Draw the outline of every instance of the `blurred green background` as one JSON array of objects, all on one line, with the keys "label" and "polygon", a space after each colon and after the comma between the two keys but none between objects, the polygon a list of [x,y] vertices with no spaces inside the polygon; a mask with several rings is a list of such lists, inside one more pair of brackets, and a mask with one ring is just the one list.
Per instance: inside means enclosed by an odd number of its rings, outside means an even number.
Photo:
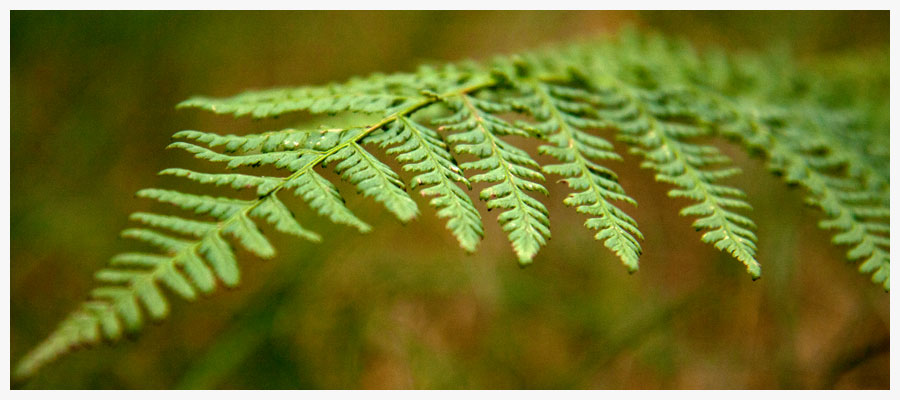
[{"label": "blurred green background", "polygon": [[[764,278],[753,283],[736,261],[705,244],[676,211],[687,203],[666,198],[667,186],[656,183],[633,156],[615,167],[639,208],[630,208],[646,237],[640,273],[632,275],[582,227],[583,217],[562,205],[565,186],[549,181],[553,238],[530,267],[520,269],[493,213],[483,209],[487,236],[476,255],[465,255],[422,198],[417,197],[424,216],[405,228],[343,183],[349,205],[376,228],[368,235],[328,223],[299,202],[291,203],[299,218],[325,236],[320,246],[273,233],[279,256],[269,263],[240,254],[245,280],[241,287],[189,304],[176,299],[168,321],[147,327],[138,339],[75,353],[43,370],[26,388],[885,388],[889,386],[889,297],[843,261],[845,249],[829,246],[829,234],[814,227],[820,212],[802,206],[803,195],[767,173],[762,162],[725,145],[745,173],[731,183],[747,192],[754,209]],[[133,245],[116,237],[132,211],[166,209],[132,196],[141,187],[188,187],[155,172],[173,166],[204,168],[181,151],[163,151],[175,131],[256,132],[283,122],[240,120],[173,108],[176,103],[194,94],[229,96],[250,88],[324,83],[361,74],[410,70],[423,62],[487,57],[612,32],[627,24],[688,38],[699,46],[759,49],[784,42],[804,57],[861,50],[888,52],[889,12],[12,12],[11,17],[11,355],[14,362],[52,330],[92,288],[92,275],[112,255]]]}]

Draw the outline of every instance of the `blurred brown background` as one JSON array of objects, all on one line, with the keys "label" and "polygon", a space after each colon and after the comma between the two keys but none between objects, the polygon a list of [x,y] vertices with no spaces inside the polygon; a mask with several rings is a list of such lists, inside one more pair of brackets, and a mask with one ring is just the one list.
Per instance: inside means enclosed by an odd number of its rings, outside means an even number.
[{"label": "blurred brown background", "polygon": [[[244,282],[239,290],[221,292],[190,305],[175,299],[169,320],[147,327],[139,339],[76,353],[43,370],[26,388],[887,388],[889,384],[889,297],[843,260],[845,250],[829,245],[829,234],[814,227],[820,212],[802,206],[803,192],[790,189],[733,146],[725,145],[745,173],[731,183],[747,192],[758,227],[764,278],[753,283],[737,262],[704,243],[676,211],[687,203],[666,198],[667,186],[655,182],[632,155],[615,168],[639,208],[630,208],[646,237],[640,272],[632,276],[582,225],[584,218],[561,204],[567,188],[549,181],[553,238],[531,266],[520,270],[493,213],[483,209],[487,236],[476,255],[466,256],[420,196],[421,219],[404,227],[342,183],[350,207],[376,228],[369,236],[326,222],[299,202],[291,203],[299,218],[325,236],[320,246],[273,233],[279,256],[269,263],[241,254]],[[133,210],[167,210],[132,196],[139,188],[179,185],[174,179],[155,175],[162,168],[202,166],[182,152],[163,150],[173,132],[184,129],[247,133],[281,125],[278,121],[254,122],[173,109],[176,103],[194,94],[229,95],[251,88],[324,83],[360,74],[408,70],[428,61],[486,57],[611,32],[629,24],[687,38],[701,46],[760,49],[777,42],[787,44],[805,57],[867,48],[888,51],[889,12],[15,12],[11,12],[11,355],[14,362],[45,336],[92,288],[92,275],[113,253],[133,247],[117,237]]]}]

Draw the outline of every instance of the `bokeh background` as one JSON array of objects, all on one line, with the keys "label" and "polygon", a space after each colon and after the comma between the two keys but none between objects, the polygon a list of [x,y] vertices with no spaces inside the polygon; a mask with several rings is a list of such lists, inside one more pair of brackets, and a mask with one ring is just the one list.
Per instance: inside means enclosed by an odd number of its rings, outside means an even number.
[{"label": "bokeh background", "polygon": [[[376,229],[367,235],[326,222],[299,202],[291,202],[299,217],[324,235],[324,243],[315,245],[278,234],[271,235],[280,255],[267,263],[241,253],[244,281],[239,290],[223,291],[189,305],[175,299],[171,316],[161,324],[149,325],[138,338],[73,354],[41,371],[25,388],[883,388],[889,387],[889,297],[843,260],[845,249],[829,246],[829,234],[814,227],[820,212],[802,205],[803,191],[789,188],[765,171],[764,164],[725,144],[744,173],[731,183],[749,193],[758,230],[764,278],[753,283],[737,262],[704,243],[676,211],[687,203],[665,197],[666,189],[630,155],[617,168],[625,188],[641,205],[632,212],[646,237],[640,273],[632,275],[582,227],[583,217],[562,205],[565,186],[549,181],[553,238],[530,267],[519,268],[493,213],[483,209],[487,236],[476,255],[466,255],[419,196],[423,217],[404,227],[343,183],[350,206]],[[116,237],[132,211],[166,209],[132,196],[137,189],[181,184],[156,172],[169,166],[203,167],[183,152],[163,150],[173,132],[188,128],[222,132],[256,132],[284,122],[237,120],[172,107],[190,95],[231,95],[250,88],[323,83],[378,71],[409,70],[426,61],[474,59],[613,32],[627,24],[682,37],[702,46],[760,50],[779,42],[795,50],[801,59],[858,51],[887,54],[889,12],[12,12],[11,17],[11,354],[13,363],[50,332],[92,289],[92,275],[112,255],[133,245]]]}]

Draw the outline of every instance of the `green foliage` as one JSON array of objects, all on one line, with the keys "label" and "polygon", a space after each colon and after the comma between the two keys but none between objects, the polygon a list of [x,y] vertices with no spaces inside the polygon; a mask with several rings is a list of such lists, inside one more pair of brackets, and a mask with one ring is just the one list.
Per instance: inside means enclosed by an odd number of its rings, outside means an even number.
[{"label": "green foliage", "polygon": [[470,177],[471,182],[484,182],[495,183],[480,192],[479,197],[486,202],[488,209],[501,208],[508,210],[501,213],[498,219],[507,233],[521,264],[529,263],[550,236],[548,212],[545,206],[527,192],[549,193],[544,187],[534,181],[544,181],[543,175],[536,170],[539,166],[526,152],[504,141],[500,136],[507,135],[529,136],[526,132],[494,114],[512,111],[509,105],[463,94],[441,100],[454,112],[451,116],[434,121],[445,131],[457,131],[447,137],[448,142],[456,144],[454,149],[457,153],[476,155],[480,160],[461,164],[462,169],[486,171]]},{"label": "green foliage", "polygon": [[609,141],[584,131],[588,129],[605,129],[611,126],[594,115],[597,111],[590,102],[592,94],[585,90],[537,80],[533,80],[522,86],[527,96],[522,99],[520,107],[539,122],[529,126],[530,130],[546,138],[550,145],[540,145],[539,152],[556,158],[561,164],[544,165],[541,169],[546,173],[565,177],[564,182],[572,189],[578,191],[569,195],[563,202],[569,206],[576,206],[576,211],[593,216],[586,221],[585,226],[600,231],[594,236],[598,240],[604,241],[604,245],[616,253],[631,272],[638,270],[638,260],[642,250],[638,240],[643,238],[634,219],[609,201],[623,201],[636,206],[635,201],[624,193],[614,171],[597,163],[606,160],[622,160]]},{"label": "green foliage", "polygon": [[366,141],[385,147],[393,146],[387,150],[387,154],[395,154],[398,161],[404,163],[403,170],[419,173],[411,181],[411,187],[431,185],[421,190],[422,196],[435,196],[429,203],[437,209],[439,217],[448,218],[447,227],[456,237],[461,247],[467,251],[473,252],[484,234],[481,219],[471,199],[457,183],[463,183],[467,188],[471,188],[471,184],[457,165],[443,140],[435,131],[402,115],[395,122],[391,123],[390,128],[366,138]]},{"label": "green foliage", "polygon": [[[633,272],[638,269],[643,237],[635,220],[620,206],[639,204],[625,192],[613,170],[623,146],[644,158],[642,166],[653,171],[657,180],[673,186],[668,195],[691,201],[680,213],[694,218],[693,228],[704,232],[700,239],[737,259],[755,280],[761,273],[749,203],[740,189],[727,185],[739,172],[709,139],[724,137],[765,158],[773,172],[808,191],[808,202],[825,212],[820,227],[837,231],[832,242],[850,247],[847,258],[859,262],[859,269],[889,291],[889,161],[886,116],[872,110],[885,101],[837,78],[800,69],[778,56],[737,56],[714,52],[699,55],[684,44],[628,32],[619,39],[496,59],[488,63],[424,67],[413,73],[359,77],[344,84],[251,92],[225,99],[193,98],[178,106],[237,116],[272,117],[299,110],[315,114],[366,113],[376,119],[374,124],[326,129],[295,129],[244,135],[227,135],[194,131],[177,132],[170,147],[231,169],[269,165],[285,174],[206,173],[171,167],[160,172],[203,184],[251,190],[252,196],[217,197],[159,189],[143,189],[137,195],[195,213],[196,218],[135,212],[131,218],[145,227],[126,229],[121,235],[158,249],[157,253],[119,253],[96,277],[101,286],[14,370],[15,379],[25,379],[51,360],[77,348],[139,331],[145,319],[162,320],[170,310],[164,289],[190,301],[214,291],[218,284],[233,288],[241,281],[233,244],[261,258],[275,257],[275,249],[256,224],[263,221],[278,231],[316,242],[322,237],[301,225],[279,197],[292,193],[321,215],[368,233],[372,228],[346,208],[341,192],[314,167],[332,166],[337,174],[405,223],[417,218],[420,210],[405,188],[419,189],[465,251],[474,251],[484,234],[482,220],[467,189],[483,184],[479,197],[489,209],[502,209],[498,218],[520,263],[530,263],[550,237],[550,219],[543,199],[545,175],[560,176],[572,191],[563,202],[588,217],[584,225]],[[364,146],[381,146],[413,175],[408,182]],[[517,137],[540,142],[538,153],[555,158],[554,164],[541,165],[517,144]]]}]

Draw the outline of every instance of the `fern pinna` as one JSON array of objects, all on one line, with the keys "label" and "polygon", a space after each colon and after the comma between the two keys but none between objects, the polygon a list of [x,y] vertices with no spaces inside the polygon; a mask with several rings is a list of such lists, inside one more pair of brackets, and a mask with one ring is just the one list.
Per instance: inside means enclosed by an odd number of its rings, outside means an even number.
[{"label": "fern pinna", "polygon": [[[160,172],[200,183],[255,191],[253,198],[219,197],[160,189],[142,189],[137,195],[196,213],[195,219],[138,212],[130,217],[142,227],[124,230],[122,236],[152,245],[160,252],[118,254],[95,277],[101,285],[52,334],[19,362],[13,376],[26,379],[48,362],[78,347],[119,339],[124,333],[139,331],[146,319],[165,319],[169,308],[166,290],[188,300],[241,282],[234,247],[240,247],[262,258],[272,258],[276,252],[257,224],[313,242],[322,238],[297,220],[281,199],[292,195],[303,199],[316,213],[365,233],[373,229],[346,207],[342,195],[317,166],[327,166],[405,223],[421,213],[406,186],[425,196],[464,250],[474,252],[485,231],[469,190],[478,181],[486,185],[477,197],[490,209],[501,209],[498,219],[520,263],[529,263],[551,235],[544,180],[561,178],[572,192],[563,201],[585,215],[585,227],[632,272],[638,269],[643,237],[636,220],[627,213],[637,203],[620,185],[615,171],[624,149],[641,156],[658,180],[672,187],[668,195],[691,201],[680,213],[692,218],[704,241],[736,258],[755,280],[760,275],[753,221],[745,214],[751,205],[742,192],[726,183],[739,172],[709,139],[723,136],[766,158],[772,171],[808,191],[808,202],[824,211],[821,228],[836,230],[833,243],[850,246],[846,256],[874,281],[889,290],[889,177],[887,155],[870,150],[886,143],[883,116],[866,110],[867,100],[851,100],[825,77],[793,71],[788,62],[775,63],[763,56],[731,56],[718,52],[699,54],[682,43],[628,32],[617,39],[505,57],[486,62],[420,68],[417,72],[352,79],[344,84],[258,91],[222,99],[196,97],[178,106],[259,119],[299,111],[315,114],[364,113],[377,120],[374,124],[323,129],[292,129],[245,135],[184,131],[175,134],[171,147],[228,168],[269,165],[285,172],[277,176],[198,172],[174,167]],[[539,141],[538,152],[556,160],[544,166],[508,139],[514,135]],[[394,157],[411,176],[408,183],[367,148],[378,146]],[[454,155],[464,155],[473,161],[458,163]]]}]

